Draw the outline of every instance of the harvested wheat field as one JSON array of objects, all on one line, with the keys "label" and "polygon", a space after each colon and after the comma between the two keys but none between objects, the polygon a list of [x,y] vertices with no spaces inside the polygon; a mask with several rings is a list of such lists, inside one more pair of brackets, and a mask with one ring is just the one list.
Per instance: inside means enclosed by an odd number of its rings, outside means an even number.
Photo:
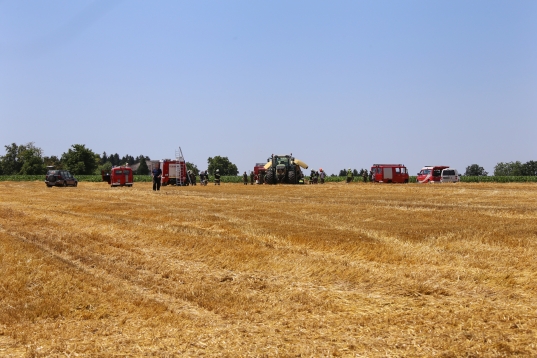
[{"label": "harvested wheat field", "polygon": [[335,184],[295,186],[244,186],[240,184],[200,187],[165,187],[155,194],[148,183],[136,183],[133,188],[111,188],[104,183],[80,183],[78,188],[46,188],[42,182],[1,182],[0,187],[0,356],[230,356],[372,356],[427,356],[458,357],[537,356],[537,184],[471,184],[417,185]]}]

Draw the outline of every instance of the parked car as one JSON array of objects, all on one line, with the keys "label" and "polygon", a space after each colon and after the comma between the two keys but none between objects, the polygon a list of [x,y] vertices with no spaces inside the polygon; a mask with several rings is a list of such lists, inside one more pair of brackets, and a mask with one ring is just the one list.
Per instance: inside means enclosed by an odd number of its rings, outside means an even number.
[{"label": "parked car", "polygon": [[46,175],[45,182],[48,187],[57,186],[61,186],[65,187],[68,186],[72,186],[77,187],[78,181],[69,171],[63,170],[49,170]]},{"label": "parked car", "polygon": [[421,171],[417,174],[417,178],[416,179],[418,183],[431,183],[440,182],[441,180],[441,174],[443,169],[446,169],[450,167],[448,166],[443,166],[439,165],[441,166],[426,166],[421,169]]},{"label": "parked car", "polygon": [[447,168],[442,170],[440,183],[456,183],[460,181],[460,175],[456,169],[451,168]]}]

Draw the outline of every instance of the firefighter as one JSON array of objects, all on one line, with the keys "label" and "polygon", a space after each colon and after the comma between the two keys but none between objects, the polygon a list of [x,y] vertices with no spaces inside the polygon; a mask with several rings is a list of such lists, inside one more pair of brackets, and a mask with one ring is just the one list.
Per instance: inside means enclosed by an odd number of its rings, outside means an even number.
[{"label": "firefighter", "polygon": [[220,185],[220,176],[219,169],[216,169],[215,174],[215,179],[214,181],[215,185]]},{"label": "firefighter", "polygon": [[244,185],[248,185],[248,176],[246,171],[244,171],[243,176],[243,183]]},{"label": "firefighter", "polygon": [[323,184],[324,184],[325,180],[326,173],[324,172],[322,168],[319,169],[320,175],[320,183]]},{"label": "firefighter", "polygon": [[253,185],[254,185],[255,175],[253,171],[251,171],[250,174],[250,184]]},{"label": "firefighter", "polygon": [[162,174],[162,169],[161,171],[160,167],[157,167],[152,170],[153,187],[153,191],[158,191],[160,190]]},{"label": "firefighter", "polygon": [[367,181],[367,171],[368,170],[364,169],[362,174],[363,182],[366,183]]},{"label": "firefighter", "polygon": [[352,171],[350,167],[347,172],[347,178],[346,182],[349,183],[353,181],[353,178],[354,176]]},{"label": "firefighter", "polygon": [[310,173],[310,179],[309,183],[312,184],[314,183],[315,173],[316,172],[312,169]]},{"label": "firefighter", "polygon": [[369,181],[372,182],[374,181],[374,173],[372,168],[369,173]]},{"label": "firefighter", "polygon": [[196,177],[195,173],[191,171],[190,176],[190,178],[191,184],[195,186],[196,184]]}]

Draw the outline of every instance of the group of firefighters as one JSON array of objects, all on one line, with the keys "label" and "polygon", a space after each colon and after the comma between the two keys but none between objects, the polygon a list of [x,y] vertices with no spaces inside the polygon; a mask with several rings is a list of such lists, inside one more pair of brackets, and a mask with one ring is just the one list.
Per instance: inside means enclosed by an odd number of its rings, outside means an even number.
[{"label": "group of firefighters", "polygon": [[[320,167],[319,171],[311,170],[309,184],[324,184],[326,176],[326,172]],[[152,170],[153,188],[154,191],[159,191],[161,186],[162,170],[158,167]],[[244,185],[259,183],[257,176],[252,170],[249,176],[245,170],[242,176]],[[209,178],[208,171],[202,171],[199,173],[200,185],[207,185]],[[362,172],[363,182],[372,181],[373,175],[373,171],[370,172],[368,177],[367,169]],[[194,172],[190,170],[187,171],[191,185],[196,185],[196,176]],[[354,181],[354,174],[350,167],[347,171],[346,182],[349,183]],[[216,169],[214,177],[214,185],[220,185],[220,176],[219,169]]]},{"label": "group of firefighters", "polygon": [[[369,176],[367,170],[363,170],[361,174],[363,182],[372,181],[373,181],[373,174],[374,174],[372,170],[370,171]],[[354,181],[354,174],[350,167],[347,171],[346,182],[349,183],[353,181]]]},{"label": "group of firefighters", "polygon": [[[153,185],[153,191],[159,191],[161,186],[162,174],[162,170],[158,167],[153,169],[151,173]],[[207,185],[209,177],[207,170],[199,172],[200,182],[201,185]],[[196,176],[194,172],[190,170],[187,171],[188,178],[191,184],[192,185],[196,185]],[[220,176],[219,169],[216,169],[214,176],[214,185],[220,185]]]}]

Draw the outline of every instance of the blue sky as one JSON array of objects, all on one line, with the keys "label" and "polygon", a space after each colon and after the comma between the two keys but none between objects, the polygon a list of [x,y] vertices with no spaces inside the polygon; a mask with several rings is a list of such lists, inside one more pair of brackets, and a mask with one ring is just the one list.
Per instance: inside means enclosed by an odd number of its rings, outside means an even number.
[{"label": "blue sky", "polygon": [[465,167],[476,162],[491,173],[496,162],[537,160],[537,1],[240,1],[48,1],[0,0],[0,145],[34,142],[48,155],[61,155],[73,144],[84,144],[97,153],[142,154],[158,159],[173,157],[177,146],[181,146],[187,160],[204,170],[208,156],[225,155],[244,172],[274,153],[292,153],[312,167],[336,174],[341,168],[365,168],[374,163],[403,163],[415,174],[423,165],[448,164],[464,172]]}]

